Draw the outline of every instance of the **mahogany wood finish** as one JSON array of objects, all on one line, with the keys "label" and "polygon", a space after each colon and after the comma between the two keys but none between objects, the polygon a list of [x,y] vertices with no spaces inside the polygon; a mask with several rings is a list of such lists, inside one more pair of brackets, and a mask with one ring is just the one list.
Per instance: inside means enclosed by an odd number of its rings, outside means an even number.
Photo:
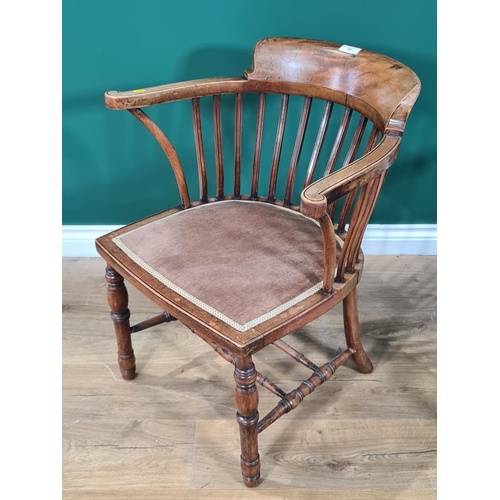
[{"label": "mahogany wood finish", "polygon": [[318,367],[303,354],[299,352],[285,342],[281,340],[276,340],[273,344],[280,349],[292,357],[298,362],[302,364],[312,370],[316,370]]},{"label": "mahogany wood finish", "polygon": [[192,101],[193,125],[194,129],[196,153],[198,165],[199,186],[200,196],[200,202],[205,204],[208,200],[208,194],[206,167],[201,122],[200,105],[199,98],[194,98]]},{"label": "mahogany wood finish", "polygon": [[131,327],[131,333],[135,333],[152,327],[166,322],[170,322],[175,320],[175,318],[165,311],[161,314],[139,323]]},{"label": "mahogany wood finish", "polygon": [[234,150],[234,199],[240,199],[241,175],[241,160],[242,138],[242,93],[237,93],[235,100],[235,127]]},{"label": "mahogany wood finish", "polygon": [[118,362],[122,376],[125,380],[130,380],[134,378],[136,374],[135,357],[131,342],[130,313],[128,306],[128,293],[125,286],[123,277],[118,274],[115,270],[108,265],[106,269],[106,279],[108,283],[108,301],[111,311],[111,318],[114,324],[116,338],[118,349]]},{"label": "mahogany wood finish", "polygon": [[289,170],[284,199],[284,205],[290,207],[297,168],[302,148],[310,111],[312,98],[305,96],[302,111],[295,144],[290,165]]},{"label": "mahogany wood finish", "polygon": [[[407,119],[420,91],[419,78],[406,66],[385,56],[363,49],[355,55],[343,52],[339,43],[289,38],[267,38],[258,42],[254,48],[253,65],[242,77],[214,78],[170,84],[124,92],[111,91],[105,93],[105,105],[111,109],[126,109],[148,129],[160,144],[172,167],[180,194],[180,206],[131,224],[96,240],[97,250],[107,263],[108,298],[118,346],[118,362],[124,379],[135,377],[135,360],[130,334],[177,318],[234,366],[236,416],[240,428],[242,476],[248,487],[258,486],[260,475],[258,434],[282,416],[298,406],[317,387],[330,379],[341,364],[351,357],[362,373],[370,373],[374,368],[361,344],[356,289],[364,264],[361,242],[389,168],[396,159]],[[181,212],[225,200],[242,200],[247,202],[273,204],[315,220],[323,241],[323,281],[318,291],[296,301],[288,309],[264,317],[244,331],[222,319],[137,262],[118,245],[115,238]],[[199,201],[191,201],[182,162],[170,140],[141,108],[190,99],[199,187]],[[320,316],[342,301],[347,349],[328,362],[318,365],[280,339]],[[297,388],[287,393],[255,369],[251,356],[271,343],[314,373]],[[166,312],[131,327],[124,278]],[[207,132],[202,131],[201,100],[211,99],[215,177],[215,191],[211,192],[208,185]],[[320,100],[323,110],[303,179],[297,178],[314,100]],[[228,128],[234,128],[234,165],[222,156],[227,135],[221,95],[234,94],[234,114]],[[300,119],[296,130],[292,130],[295,142],[288,161],[283,147],[292,101],[289,96],[301,97]],[[275,408],[259,421],[257,383],[281,399]],[[270,140],[274,144],[269,169],[269,184],[266,193],[259,192],[263,144]],[[265,123],[267,95],[281,95],[276,132],[268,132]],[[255,123],[248,132],[242,123],[248,94],[256,95]],[[278,199],[279,170],[288,163],[283,199]],[[226,192],[225,171],[230,168],[235,172],[232,193]],[[251,164],[248,193],[243,188],[243,168]],[[331,132],[333,114],[339,107],[341,119],[336,131]],[[296,182],[303,187],[299,205],[293,203]],[[246,138],[251,138],[253,145],[251,152],[245,149]],[[322,165],[322,148],[329,159]],[[238,286],[255,286],[241,282]],[[193,234],[193,245],[199,244]]]},{"label": "mahogany wood finish", "polygon": [[258,186],[262,141],[264,119],[264,115],[266,98],[266,94],[260,92],[259,96],[258,115],[257,119],[256,134],[254,153],[253,169],[252,174],[251,195],[250,193],[251,199],[256,199],[258,191]]},{"label": "mahogany wood finish", "polygon": [[289,393],[258,423],[258,432],[260,433],[282,416],[294,409],[303,401],[305,397],[313,392],[316,387],[329,380],[339,366],[356,352],[352,349],[347,349],[330,361],[325,363],[314,371],[313,375],[306,380],[302,382],[300,386]]},{"label": "mahogany wood finish", "polygon": [[343,312],[346,341],[347,345],[352,350],[353,358],[361,373],[369,373],[373,371],[373,366],[362,346],[360,337],[358,313],[357,296],[356,288],[354,288],[352,292],[343,299]]},{"label": "mahogany wood finish", "polygon": [[259,419],[258,406],[258,392],[255,383],[257,375],[254,365],[250,356],[236,359],[234,377],[236,382],[235,397],[235,401],[237,412],[236,416],[240,429],[241,453],[241,467],[243,479],[247,486],[252,487],[257,486],[260,478],[260,459],[258,451],[258,423]]}]

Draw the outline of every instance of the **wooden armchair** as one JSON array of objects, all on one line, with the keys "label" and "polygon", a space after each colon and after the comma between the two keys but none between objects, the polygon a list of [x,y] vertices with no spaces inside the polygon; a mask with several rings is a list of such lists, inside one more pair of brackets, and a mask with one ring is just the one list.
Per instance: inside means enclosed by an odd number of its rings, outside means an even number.
[{"label": "wooden armchair", "polygon": [[[258,434],[298,405],[321,384],[327,381],[349,357],[364,374],[374,369],[360,341],[356,289],[363,267],[362,238],[390,165],[396,160],[406,122],[421,89],[418,77],[403,64],[379,54],[334,43],[292,38],[270,38],[259,41],[254,48],[252,67],[243,76],[205,79],[122,92],[108,91],[104,102],[109,109],[128,110],[153,134],[171,163],[180,194],[181,204],[96,239],[97,250],[107,264],[108,298],[118,346],[118,362],[124,380],[134,379],[136,370],[131,334],[164,322],[179,320],[212,347],[223,358],[234,365],[236,417],[240,427],[242,476],[246,486],[257,486],[260,476]],[[141,108],[190,99],[198,175],[200,196],[193,202],[180,158],[170,140]],[[347,349],[320,366],[284,342],[283,337],[323,314],[342,301]],[[311,370],[311,376],[287,393],[255,369],[251,355],[272,344]],[[131,327],[124,278],[166,312]],[[293,148],[285,161],[282,153],[290,101],[300,102],[298,125],[292,129]],[[303,149],[311,109],[314,105],[323,107],[311,153]],[[280,399],[273,410],[259,418],[257,382]],[[266,99],[280,99],[276,131],[264,131]],[[202,129],[202,110],[209,99],[214,140],[207,142],[206,121]],[[214,192],[209,191],[209,162],[204,150],[213,149],[215,172]],[[270,139],[274,145],[271,160],[261,168],[263,143]],[[246,107],[255,106],[255,122],[248,131],[243,118]],[[234,107],[229,126],[223,124],[227,119],[222,102]],[[334,105],[339,118],[338,131],[331,127]],[[300,153],[310,155],[306,167],[300,170]],[[226,130],[230,130],[231,158],[227,156]],[[300,190],[300,205],[294,201],[294,188]],[[296,186],[299,174],[306,178]],[[253,146],[244,149],[250,137]]]}]

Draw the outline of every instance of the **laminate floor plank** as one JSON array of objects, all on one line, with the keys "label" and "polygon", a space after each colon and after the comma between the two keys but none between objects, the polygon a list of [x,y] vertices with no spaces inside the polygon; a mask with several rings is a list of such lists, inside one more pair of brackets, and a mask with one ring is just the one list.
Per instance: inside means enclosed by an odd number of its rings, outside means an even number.
[{"label": "laminate floor plank", "polygon": [[263,491],[258,489],[214,490],[200,489],[196,490],[176,489],[156,489],[152,487],[139,490],[124,490],[112,491],[105,489],[70,491],[66,492],[64,498],[70,500],[90,499],[95,500],[120,500],[124,499],[145,500],[163,500],[167,499],[178,500],[436,500],[436,492],[432,490],[413,490],[397,491],[377,490],[297,489],[279,489],[275,490],[267,489]]},{"label": "laminate floor plank", "polygon": [[[112,360],[107,363],[68,365],[63,366],[63,393],[65,415],[71,418],[168,418],[170,414],[178,418],[232,418],[234,410],[232,379],[233,368],[225,362],[221,364],[212,362],[215,354],[210,351],[202,357],[195,357],[191,363],[161,363],[149,364],[134,381],[122,382],[116,362]],[[321,418],[365,418],[369,416],[379,419],[407,418],[436,419],[436,404],[435,371],[421,365],[417,370],[410,364],[387,364],[378,367],[371,375],[363,375],[345,368],[339,371],[328,383],[321,386],[307,400],[307,404],[301,405],[293,412],[293,419],[316,417]],[[284,390],[293,390],[308,374],[302,373],[303,377],[289,378],[284,369],[261,365],[262,371]],[[278,398],[259,385],[260,411],[262,415],[277,404]],[[92,405],[87,405],[89,398],[93,398]],[[276,373],[282,376],[271,376]]]},{"label": "laminate floor plank", "polygon": [[[434,421],[422,420],[352,420],[310,419],[298,420],[282,418],[258,436],[263,471],[267,471],[259,488],[264,489],[292,488],[373,489],[399,490],[432,488],[436,480],[436,430]],[[239,483],[239,432],[237,424],[230,421],[217,421],[197,420],[195,454],[190,488],[222,489],[226,488],[235,489]],[[214,460],[223,466],[213,468]]]},{"label": "laminate floor plank", "polygon": [[[233,367],[178,321],[160,325],[132,336],[139,376],[132,381],[122,381],[117,364],[116,345],[106,297],[105,265],[101,258],[63,259],[62,325],[63,489],[64,499],[251,499],[419,500],[436,498],[436,258],[427,256],[367,256],[363,276],[358,288],[360,323],[363,343],[375,366],[373,373],[362,376],[349,359],[327,383],[317,388],[295,411],[283,417],[259,436],[263,483],[253,491],[242,485],[239,466],[239,434],[235,419]],[[334,357],[345,346],[341,307],[337,307],[285,339],[318,364]],[[258,370],[287,391],[297,387],[311,372],[271,345],[253,357]],[[162,311],[129,285],[129,304],[134,324]],[[261,418],[278,402],[278,398],[259,386]]]},{"label": "laminate floor plank", "polygon": [[86,489],[90,485],[94,488],[105,487],[111,489],[131,489],[138,490],[149,487],[153,484],[163,488],[185,488],[191,472],[195,426],[195,420],[128,420],[83,420],[79,419],[73,422],[67,420],[63,421],[63,466],[64,488],[70,490]]}]

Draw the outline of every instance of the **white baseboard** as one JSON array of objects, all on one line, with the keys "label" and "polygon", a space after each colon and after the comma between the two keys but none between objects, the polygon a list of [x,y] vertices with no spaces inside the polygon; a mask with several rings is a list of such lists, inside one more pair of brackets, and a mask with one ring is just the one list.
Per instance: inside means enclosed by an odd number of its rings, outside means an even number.
[{"label": "white baseboard", "polygon": [[62,225],[62,257],[100,257],[95,248],[95,240],[99,237],[121,227],[117,225]]},{"label": "white baseboard", "polygon": [[404,254],[421,255],[437,255],[437,224],[368,224],[362,243],[362,248],[365,255],[400,255]]},{"label": "white baseboard", "polygon": [[[362,244],[363,252],[367,255],[399,255],[403,254],[424,255],[437,255],[437,224],[368,224]],[[98,257],[94,242],[99,237],[116,229],[121,226],[99,225],[92,226],[86,225],[62,225],[62,257]]]}]

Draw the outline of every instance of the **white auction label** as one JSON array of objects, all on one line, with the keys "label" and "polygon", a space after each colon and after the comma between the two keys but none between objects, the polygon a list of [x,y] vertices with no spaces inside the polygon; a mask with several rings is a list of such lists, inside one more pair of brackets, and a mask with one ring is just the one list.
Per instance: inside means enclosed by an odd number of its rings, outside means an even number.
[{"label": "white auction label", "polygon": [[339,48],[339,52],[340,51],[354,55],[355,55],[360,51],[363,49],[347,45],[343,45]]}]

